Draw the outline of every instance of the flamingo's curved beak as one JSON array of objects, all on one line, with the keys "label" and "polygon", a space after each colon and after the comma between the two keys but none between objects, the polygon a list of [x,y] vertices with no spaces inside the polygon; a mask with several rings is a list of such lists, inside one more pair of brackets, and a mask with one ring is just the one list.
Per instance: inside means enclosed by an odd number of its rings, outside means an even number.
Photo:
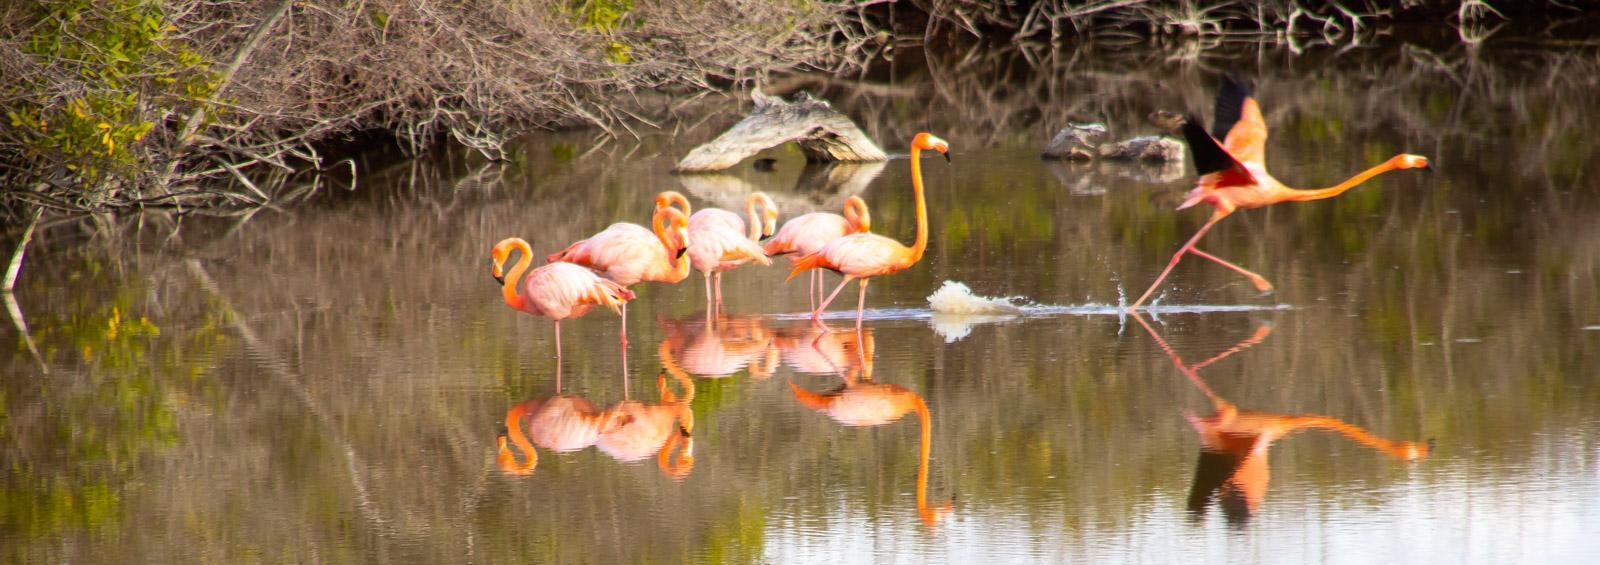
[{"label": "flamingo's curved beak", "polygon": [[940,153],[944,156],[945,160],[946,158],[947,163],[951,163],[951,158],[950,153],[947,149],[946,151]]},{"label": "flamingo's curved beak", "polygon": [[686,246],[684,247],[680,247],[676,254],[674,258],[675,260],[683,257],[687,250]]},{"label": "flamingo's curved beak", "polygon": [[504,284],[504,278],[500,271],[500,265],[493,265],[491,269],[491,275],[494,280],[499,284],[503,286]]}]

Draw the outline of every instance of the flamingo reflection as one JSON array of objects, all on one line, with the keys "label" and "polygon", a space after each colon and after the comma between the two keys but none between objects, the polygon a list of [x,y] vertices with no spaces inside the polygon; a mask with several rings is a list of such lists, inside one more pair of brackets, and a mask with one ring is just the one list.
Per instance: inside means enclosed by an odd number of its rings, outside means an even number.
[{"label": "flamingo reflection", "polygon": [[[878,426],[894,422],[909,412],[916,411],[920,428],[919,459],[916,483],[916,501],[919,518],[927,526],[932,527],[952,510],[953,504],[949,501],[936,505],[929,505],[926,494],[931,438],[931,415],[925,400],[918,394],[899,385],[872,382],[874,342],[870,331],[855,334],[855,354],[847,370],[836,367],[834,371],[843,381],[843,386],[826,393],[815,393],[790,381],[790,388],[797,401],[805,407],[822,414],[845,426],[858,427]],[[811,342],[820,358],[828,358],[822,347],[823,342],[831,341],[820,335]]]},{"label": "flamingo reflection", "polygon": [[[692,471],[694,463],[692,434],[694,421],[690,406],[695,390],[692,382],[686,378],[676,378],[683,391],[681,397],[669,388],[665,372],[656,378],[661,400],[658,404],[647,404],[634,400],[627,400],[602,410],[586,398],[559,393],[514,404],[505,415],[506,433],[498,438],[497,466],[506,474],[520,476],[532,475],[539,463],[536,447],[558,452],[571,452],[594,446],[619,461],[630,462],[656,455],[658,465],[664,474],[681,481]],[[508,442],[522,454],[521,462],[510,448]]]},{"label": "flamingo reflection", "polygon": [[[862,343],[871,343],[871,328],[865,328],[859,332],[852,328],[843,330],[827,331],[814,325],[805,324],[792,327],[780,333],[774,340],[781,357],[795,372],[820,375],[837,375],[841,368],[860,367],[862,359],[867,358],[859,352]],[[867,368],[869,378],[871,368]]]},{"label": "flamingo reflection", "polygon": [[714,316],[695,314],[676,320],[658,319],[665,335],[658,351],[662,364],[675,375],[683,373],[700,377],[722,377],[732,375],[748,367],[751,375],[760,378],[770,377],[777,365],[778,354],[773,345],[773,334],[759,317],[718,314]]},{"label": "flamingo reflection", "polygon": [[1394,441],[1376,436],[1362,428],[1332,417],[1308,414],[1285,414],[1241,409],[1215,393],[1197,373],[1199,369],[1259,343],[1271,333],[1271,328],[1264,325],[1240,343],[1204,361],[1189,366],[1139,314],[1133,317],[1151,335],[1176,366],[1213,404],[1215,414],[1208,417],[1186,414],[1188,420],[1201,439],[1201,450],[1188,500],[1189,511],[1200,517],[1214,500],[1218,502],[1230,523],[1242,524],[1259,511],[1270,481],[1269,450],[1273,442],[1300,430],[1318,430],[1335,432],[1357,443],[1401,460],[1412,461],[1427,458],[1431,444],[1406,441]]}]

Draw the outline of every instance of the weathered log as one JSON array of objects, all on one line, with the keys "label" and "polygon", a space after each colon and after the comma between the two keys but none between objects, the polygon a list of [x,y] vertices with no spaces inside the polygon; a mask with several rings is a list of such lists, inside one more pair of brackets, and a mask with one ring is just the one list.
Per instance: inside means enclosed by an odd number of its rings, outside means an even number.
[{"label": "weathered log", "polygon": [[711,172],[724,170],[761,151],[789,142],[796,142],[809,162],[852,161],[884,161],[888,156],[845,115],[831,108],[829,103],[801,93],[790,103],[778,97],[766,95],[758,90],[751,91],[755,107],[751,114],[714,139],[695,148],[677,164],[674,171],[682,173]]},{"label": "weathered log", "polygon": [[698,174],[677,176],[680,186],[687,192],[711,205],[731,210],[743,210],[745,199],[751,192],[764,191],[776,201],[784,219],[812,211],[826,211],[838,213],[849,196],[862,194],[872,180],[887,166],[885,162],[806,164],[792,187],[780,186],[783,182],[771,175],[758,175],[756,182],[728,174]]}]

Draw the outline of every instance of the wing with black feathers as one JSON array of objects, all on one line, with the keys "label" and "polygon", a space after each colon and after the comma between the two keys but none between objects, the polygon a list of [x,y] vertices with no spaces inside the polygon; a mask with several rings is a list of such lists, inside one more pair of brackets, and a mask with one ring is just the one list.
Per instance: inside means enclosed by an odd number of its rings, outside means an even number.
[{"label": "wing with black feathers", "polygon": [[1240,79],[1232,75],[1223,75],[1215,101],[1215,106],[1212,135],[1216,140],[1226,140],[1229,132],[1239,120],[1243,111],[1245,100],[1251,97],[1250,88]]}]

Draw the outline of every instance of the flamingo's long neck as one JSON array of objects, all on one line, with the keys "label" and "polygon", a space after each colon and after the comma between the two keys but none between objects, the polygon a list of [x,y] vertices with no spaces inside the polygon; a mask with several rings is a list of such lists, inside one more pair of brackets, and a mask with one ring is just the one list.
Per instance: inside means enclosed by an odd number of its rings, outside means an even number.
[{"label": "flamingo's long neck", "polygon": [[1293,190],[1295,201],[1305,201],[1331,198],[1355,187],[1378,175],[1398,168],[1398,163],[1394,158],[1361,172],[1341,183],[1330,188],[1307,190]]},{"label": "flamingo's long neck", "polygon": [[746,201],[746,210],[748,221],[747,226],[748,238],[753,241],[759,241],[762,230],[762,223],[761,218],[757,211],[757,206],[758,200],[753,196]]},{"label": "flamingo's long neck", "polygon": [[520,403],[511,407],[506,416],[507,434],[512,442],[524,456],[526,462],[518,463],[515,458],[505,446],[505,441],[502,437],[497,463],[501,470],[509,474],[527,475],[533,472],[537,464],[538,455],[534,447],[520,427],[521,419],[529,411],[525,403]]},{"label": "flamingo's long neck", "polygon": [[927,246],[928,238],[927,213],[920,164],[920,158],[921,148],[913,146],[911,152],[911,174],[916,205],[917,236],[911,250],[909,263],[915,263],[921,259]]},{"label": "flamingo's long neck", "polygon": [[1334,431],[1360,444],[1386,453],[1394,457],[1402,459],[1410,459],[1413,455],[1403,442],[1397,442],[1375,436],[1362,428],[1331,417],[1316,416],[1297,417],[1293,421],[1295,427],[1320,429]]},{"label": "flamingo's long neck", "polygon": [[857,197],[853,197],[845,204],[844,214],[848,223],[852,226],[853,233],[867,233],[870,229],[870,213],[865,204],[865,202]]},{"label": "flamingo's long neck", "polygon": [[504,301],[513,308],[519,310],[523,309],[526,298],[518,293],[518,288],[522,277],[531,264],[532,254],[529,244],[525,241],[518,239],[513,242],[513,249],[520,252],[520,257],[504,279],[502,290]]}]

